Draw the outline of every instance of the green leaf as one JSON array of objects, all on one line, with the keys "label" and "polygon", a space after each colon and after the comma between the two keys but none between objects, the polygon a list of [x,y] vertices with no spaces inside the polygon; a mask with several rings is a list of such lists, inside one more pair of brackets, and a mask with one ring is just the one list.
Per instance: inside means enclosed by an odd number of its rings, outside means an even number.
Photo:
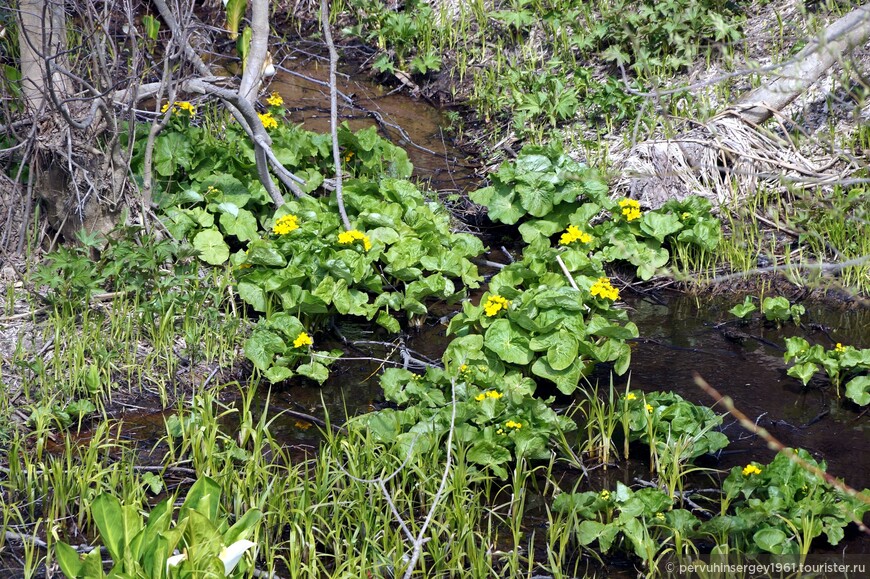
[{"label": "green leaf", "polygon": [[399,322],[396,318],[385,311],[379,311],[376,319],[376,323],[391,333],[398,334],[401,330]]},{"label": "green leaf", "polygon": [[487,329],[484,338],[484,345],[499,356],[505,362],[523,365],[530,363],[533,358],[533,354],[529,347],[528,338],[522,333],[513,329],[511,323],[505,319],[498,319]]},{"label": "green leaf", "polygon": [[753,536],[753,541],[761,550],[776,554],[780,554],[784,552],[784,547],[789,537],[781,530],[776,528],[768,527],[756,532]]},{"label": "green leaf", "polygon": [[680,231],[683,227],[679,217],[672,213],[662,213],[655,211],[651,211],[644,214],[640,224],[641,230],[662,243],[667,236]]},{"label": "green leaf", "polygon": [[800,379],[805,386],[819,369],[815,363],[806,363],[796,364],[787,370],[787,375]]},{"label": "green leaf", "polygon": [[267,308],[267,299],[266,294],[262,288],[255,284],[243,280],[238,283],[237,288],[239,295],[243,300],[254,308],[257,312],[266,312]]},{"label": "green leaf", "polygon": [[845,389],[845,393],[846,397],[852,400],[861,407],[870,404],[870,376],[865,375],[854,378],[847,383]]},{"label": "green leaf", "polygon": [[572,335],[564,330],[560,330],[557,334],[557,338],[547,351],[547,360],[552,368],[557,371],[563,371],[576,361],[578,354],[578,340]]},{"label": "green leaf", "polygon": [[753,302],[751,296],[746,296],[743,303],[735,306],[730,309],[729,308],[729,312],[739,318],[743,319],[749,314],[757,310],[757,306]]},{"label": "green leaf", "polygon": [[264,376],[273,384],[285,381],[291,378],[294,374],[293,370],[284,366],[271,366],[264,372]]},{"label": "green leaf", "polygon": [[560,371],[554,370],[545,357],[541,357],[536,360],[532,367],[532,373],[536,375],[547,379],[555,383],[560,392],[570,396],[576,389],[580,379],[586,367],[580,359],[575,359],[575,362],[565,369]]},{"label": "green leaf", "polygon": [[186,135],[176,132],[167,132],[157,137],[154,148],[154,168],[161,177],[169,177],[174,175],[179,167],[186,169],[191,167],[193,148]]},{"label": "green leaf", "polygon": [[550,196],[550,192],[536,186],[518,185],[516,191],[520,197],[522,205],[530,214],[536,217],[545,217],[552,211],[553,205]]},{"label": "green leaf", "polygon": [[[83,565],[78,552],[69,545],[63,542],[57,542],[55,545],[55,554],[61,569],[68,579],[77,579],[80,575]],[[99,551],[99,547],[95,550]]]},{"label": "green leaf", "polygon": [[219,220],[220,225],[227,234],[234,235],[241,241],[248,241],[256,238],[258,233],[257,223],[253,214],[249,211],[245,209],[238,209],[235,216],[228,212],[221,213]]},{"label": "green leaf", "polygon": [[124,518],[121,503],[112,495],[101,493],[94,501],[91,506],[91,512],[102,539],[112,558],[116,564],[123,560],[126,547],[126,538],[124,534]]},{"label": "green leaf", "polygon": [[510,452],[504,447],[489,441],[476,443],[468,452],[467,459],[473,463],[490,467],[508,462],[511,458]]},{"label": "green leaf", "polygon": [[264,372],[272,365],[272,361],[276,353],[282,352],[287,348],[281,337],[271,331],[259,328],[255,328],[252,334],[245,342],[244,348],[246,357],[254,363],[255,367]]},{"label": "green leaf", "polygon": [[298,366],[296,372],[301,375],[305,376],[314,380],[321,384],[327,380],[329,376],[329,370],[322,364],[313,360],[312,362]]},{"label": "green leaf", "polygon": [[194,237],[193,244],[196,249],[200,252],[199,258],[211,265],[219,265],[225,262],[229,257],[229,247],[225,242],[221,233],[215,229],[208,229],[200,232]]},{"label": "green leaf", "polygon": [[490,205],[488,205],[488,215],[491,220],[500,222],[509,225],[515,224],[525,213],[522,208],[513,202],[514,197],[512,193],[508,196],[499,195],[494,197]]}]

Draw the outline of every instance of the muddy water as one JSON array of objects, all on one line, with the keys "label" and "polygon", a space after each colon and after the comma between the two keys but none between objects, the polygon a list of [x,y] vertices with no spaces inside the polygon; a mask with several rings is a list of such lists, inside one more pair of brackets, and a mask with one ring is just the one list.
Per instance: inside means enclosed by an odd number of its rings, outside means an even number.
[{"label": "muddy water", "polygon": [[[346,122],[353,131],[377,125],[381,136],[406,150],[413,165],[416,178],[430,183],[432,189],[444,194],[464,192],[478,184],[479,180],[475,173],[478,166],[451,143],[445,132],[448,122],[444,114],[439,110],[396,90],[389,89],[361,77],[357,72],[354,77],[340,73],[337,78],[339,122]],[[317,56],[284,61],[282,68],[272,80],[269,90],[276,91],[283,97],[290,121],[301,125],[308,130],[325,133],[330,132],[330,113],[328,81],[328,62]]]}]

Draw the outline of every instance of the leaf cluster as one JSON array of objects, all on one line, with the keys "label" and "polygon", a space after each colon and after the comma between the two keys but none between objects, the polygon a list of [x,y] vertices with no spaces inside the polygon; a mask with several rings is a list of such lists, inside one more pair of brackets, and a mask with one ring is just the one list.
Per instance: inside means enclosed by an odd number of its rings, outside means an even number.
[{"label": "leaf cluster", "polygon": [[870,349],[859,349],[852,346],[843,346],[839,343],[836,348],[826,349],[818,344],[810,345],[808,341],[800,337],[786,338],[785,363],[795,362],[787,371],[788,375],[797,378],[806,385],[819,370],[823,369],[835,387],[839,397],[841,384],[845,384],[845,396],[860,406],[870,405]]},{"label": "leaf cluster", "polygon": [[[57,561],[67,579],[95,579],[119,577],[142,579],[177,579],[208,576],[219,579],[244,576],[248,567],[247,563],[227,554],[228,549],[238,544],[247,550],[248,539],[263,516],[259,510],[251,509],[231,526],[226,518],[220,514],[220,485],[209,477],[201,477],[192,486],[179,510],[177,520],[173,526],[174,497],[165,498],[143,519],[137,505],[123,505],[112,494],[102,493],[93,502],[90,511],[104,544],[112,559],[113,566],[107,575],[104,570],[99,546],[82,557],[70,546],[62,541],[56,544]],[[181,555],[173,556],[175,550],[183,550]]]}]

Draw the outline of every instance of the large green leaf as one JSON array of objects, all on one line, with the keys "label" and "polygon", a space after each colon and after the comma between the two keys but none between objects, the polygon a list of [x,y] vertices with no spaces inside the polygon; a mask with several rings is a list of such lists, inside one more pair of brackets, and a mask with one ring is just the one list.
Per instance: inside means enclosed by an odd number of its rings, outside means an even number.
[{"label": "large green leaf", "polygon": [[854,378],[846,384],[845,393],[846,397],[852,400],[861,407],[870,404],[870,376],[865,375]]},{"label": "large green leaf", "polygon": [[192,155],[192,145],[184,134],[176,132],[167,132],[157,137],[154,148],[154,167],[158,174],[163,177],[169,177],[174,175],[179,167],[189,169],[191,165]]},{"label": "large green leaf", "polygon": [[246,341],[244,347],[246,357],[260,370],[265,372],[269,368],[276,353],[282,352],[287,348],[281,337],[271,331],[257,328]]},{"label": "large green leaf", "polygon": [[254,308],[257,312],[266,312],[267,306],[267,298],[263,289],[258,285],[242,280],[238,284],[237,288],[239,295],[243,300]]},{"label": "large green leaf", "polygon": [[91,512],[101,537],[113,560],[118,563],[123,560],[126,547],[126,538],[124,534],[124,517],[121,505],[118,499],[111,495],[102,492],[94,501],[91,506]]},{"label": "large green leaf", "polygon": [[488,215],[491,220],[510,225],[514,224],[526,213],[514,200],[514,194],[504,196],[500,195],[494,196],[491,203],[488,206]]},{"label": "large green leaf", "polygon": [[523,365],[530,363],[533,358],[533,353],[529,347],[529,340],[524,334],[513,328],[510,322],[505,319],[498,319],[487,329],[484,338],[484,346],[496,354],[505,362]]},{"label": "large green leaf", "polygon": [[256,238],[258,233],[257,223],[253,214],[249,211],[245,209],[237,209],[235,215],[228,211],[221,214],[219,220],[221,226],[227,234],[234,235],[241,241],[248,241]]},{"label": "large green leaf", "polygon": [[557,333],[557,338],[547,351],[547,360],[552,368],[557,371],[561,371],[567,369],[577,359],[578,351],[578,340],[567,331],[561,330]]},{"label": "large green leaf", "polygon": [[229,257],[229,247],[225,242],[222,234],[215,229],[208,229],[200,232],[194,237],[193,244],[196,249],[200,252],[199,256],[202,260],[211,265],[219,265],[225,262]]},{"label": "large green leaf", "polygon": [[650,211],[645,214],[642,219],[640,225],[641,230],[659,241],[660,243],[664,241],[665,237],[681,230],[683,225],[678,216],[672,213],[661,213],[654,211]]}]

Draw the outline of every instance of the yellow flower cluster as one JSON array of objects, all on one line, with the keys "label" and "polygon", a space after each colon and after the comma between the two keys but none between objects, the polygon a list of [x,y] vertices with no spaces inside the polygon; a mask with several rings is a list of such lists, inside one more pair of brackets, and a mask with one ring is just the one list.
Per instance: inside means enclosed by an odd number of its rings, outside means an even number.
[{"label": "yellow flower cluster", "polygon": [[305,346],[310,346],[314,343],[312,339],[306,332],[302,331],[296,338],[293,343],[294,348],[299,348]]},{"label": "yellow flower cluster", "polygon": [[645,406],[646,409],[648,413],[652,413],[654,409],[653,406],[647,403]]},{"label": "yellow flower cluster", "polygon": [[489,390],[489,391],[478,394],[475,398],[476,401],[481,402],[487,398],[498,399],[502,398],[504,396],[500,392],[493,390]]},{"label": "yellow flower cluster", "polygon": [[654,516],[660,521],[665,521],[665,517],[664,513],[660,512],[659,512]]},{"label": "yellow flower cluster", "polygon": [[605,489],[601,491],[599,495],[601,499],[605,501],[609,500],[611,495],[610,491]]},{"label": "yellow flower cluster", "polygon": [[265,129],[276,128],[278,125],[277,120],[268,112],[262,114],[257,113],[259,117]]},{"label": "yellow flower cluster", "polygon": [[292,214],[287,214],[278,219],[273,226],[272,231],[278,235],[284,235],[288,234],[294,230],[299,228],[298,217]]},{"label": "yellow flower cluster", "polygon": [[560,245],[568,245],[576,241],[580,241],[582,243],[588,243],[592,240],[592,236],[582,231],[575,225],[570,225],[562,235],[560,238]]},{"label": "yellow flower cluster", "polygon": [[[173,111],[179,110],[186,111],[192,118],[196,113],[196,109],[190,102],[186,101],[176,101],[171,104]],[[168,102],[161,107],[161,112],[165,113],[169,109],[170,105]]]},{"label": "yellow flower cluster", "polygon": [[282,97],[277,92],[273,92],[266,100],[267,104],[271,106],[282,106],[284,102]]},{"label": "yellow flower cluster", "polygon": [[630,222],[641,217],[640,205],[638,201],[631,199],[625,199],[619,202],[619,205],[622,209],[622,215],[625,216],[626,220]]},{"label": "yellow flower cluster", "polygon": [[835,347],[835,351],[838,353],[843,353],[846,351],[846,347],[842,345],[842,344],[838,342]]},{"label": "yellow flower cluster", "polygon": [[637,399],[637,396],[633,393],[628,393],[625,398],[629,401],[632,401]]},{"label": "yellow flower cluster", "polygon": [[505,424],[505,427],[509,428],[518,429],[522,428],[522,423],[516,422],[512,420],[508,420]]},{"label": "yellow flower cluster", "polygon": [[365,250],[368,251],[371,247],[371,243],[368,236],[357,230],[352,230],[348,231],[344,231],[338,235],[338,243],[344,245],[351,244],[358,240],[362,242]]},{"label": "yellow flower cluster", "polygon": [[491,317],[495,316],[500,310],[507,310],[510,305],[510,301],[503,297],[497,294],[495,294],[488,297],[487,301],[484,306],[484,311],[486,316]]},{"label": "yellow flower cluster", "polygon": [[755,474],[761,474],[761,469],[754,465],[749,464],[742,471],[743,476],[749,476]]},{"label": "yellow flower cluster", "polygon": [[591,296],[599,296],[614,301],[619,300],[619,293],[617,289],[611,285],[609,278],[605,277],[601,277],[594,283],[590,289]]}]

